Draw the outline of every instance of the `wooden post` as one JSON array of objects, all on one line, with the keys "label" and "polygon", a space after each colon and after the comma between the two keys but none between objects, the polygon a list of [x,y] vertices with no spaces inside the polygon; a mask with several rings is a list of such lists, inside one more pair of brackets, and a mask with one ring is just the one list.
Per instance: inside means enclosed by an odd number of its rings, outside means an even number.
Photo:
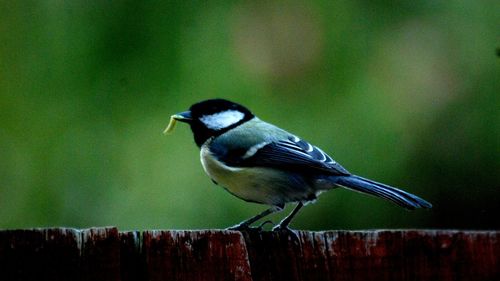
[{"label": "wooden post", "polygon": [[212,230],[188,231],[134,231],[120,232],[115,228],[95,228],[83,230],[62,228],[48,229],[10,230],[0,231],[0,280],[309,280],[500,280],[500,231],[412,230],[338,231],[313,232],[299,231],[297,237],[284,233],[250,231],[241,233],[234,231]]}]

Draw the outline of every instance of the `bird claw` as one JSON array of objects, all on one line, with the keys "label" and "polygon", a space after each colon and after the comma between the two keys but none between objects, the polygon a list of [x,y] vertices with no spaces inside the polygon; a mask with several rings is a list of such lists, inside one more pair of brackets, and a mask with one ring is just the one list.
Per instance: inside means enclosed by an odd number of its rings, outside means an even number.
[{"label": "bird claw", "polygon": [[287,226],[283,226],[280,224],[276,226],[272,229],[272,231],[278,232],[289,235],[293,239],[297,241],[299,241],[299,237],[297,231],[293,230]]},{"label": "bird claw", "polygon": [[239,231],[243,231],[251,229],[251,228],[248,224],[244,223],[239,223],[241,224],[237,224],[233,226],[226,228],[225,230]]},{"label": "bird claw", "polygon": [[274,226],[276,225],[270,220],[267,220],[263,222],[257,227],[256,227],[257,229],[262,230],[263,228],[266,224],[270,224]]},{"label": "bird claw", "polygon": [[247,224],[239,224],[226,228],[226,230],[238,231],[242,232],[243,231],[256,231],[260,232],[262,229],[262,227],[261,226],[253,227]]},{"label": "bird claw", "polygon": [[263,228],[266,224],[270,224],[274,225],[273,221],[267,220],[263,222],[260,225],[253,227],[246,223],[242,223],[226,228],[226,230],[241,231],[257,231],[259,232],[263,230]]}]

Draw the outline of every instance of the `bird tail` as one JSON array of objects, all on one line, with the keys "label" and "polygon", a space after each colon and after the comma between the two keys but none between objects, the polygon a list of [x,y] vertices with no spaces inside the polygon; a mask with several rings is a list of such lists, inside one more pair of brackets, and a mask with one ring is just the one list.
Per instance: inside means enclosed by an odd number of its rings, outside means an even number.
[{"label": "bird tail", "polygon": [[349,189],[363,193],[365,193],[386,199],[391,201],[407,209],[412,210],[418,208],[431,208],[432,204],[417,196],[396,188],[380,183],[364,178],[354,175],[349,175],[351,176],[337,177],[336,182],[340,185]]}]

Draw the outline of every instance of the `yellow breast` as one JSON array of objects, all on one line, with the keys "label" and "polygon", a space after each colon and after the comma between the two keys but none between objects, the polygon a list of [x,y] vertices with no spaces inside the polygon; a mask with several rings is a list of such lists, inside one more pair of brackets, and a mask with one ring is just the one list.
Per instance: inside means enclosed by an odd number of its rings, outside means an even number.
[{"label": "yellow breast", "polygon": [[266,204],[272,204],[281,203],[282,199],[276,194],[275,186],[269,182],[263,181],[261,179],[270,179],[274,176],[270,174],[269,169],[261,168],[231,167],[226,165],[212,156],[208,148],[204,145],[201,149],[200,154],[201,161],[204,171],[215,181],[234,195],[245,200]]}]

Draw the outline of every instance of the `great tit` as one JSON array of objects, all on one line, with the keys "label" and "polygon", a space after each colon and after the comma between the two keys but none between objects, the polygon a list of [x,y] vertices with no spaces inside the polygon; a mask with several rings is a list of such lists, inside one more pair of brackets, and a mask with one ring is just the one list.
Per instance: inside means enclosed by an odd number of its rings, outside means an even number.
[{"label": "great tit", "polygon": [[293,218],[306,203],[313,202],[321,192],[341,187],[387,199],[407,209],[432,208],[430,203],[408,192],[368,179],[350,173],[319,148],[284,130],[260,119],[244,106],[224,99],[210,99],[194,104],[187,111],[173,115],[166,131],[171,131],[176,120],[190,125],[195,142],[200,149],[201,162],[204,170],[213,182],[221,186],[235,196],[246,201],[269,205],[269,209],[228,229],[241,230],[248,229],[255,222],[272,213],[283,210],[286,203],[297,203],[296,207],[272,230],[289,230],[288,226]]}]

